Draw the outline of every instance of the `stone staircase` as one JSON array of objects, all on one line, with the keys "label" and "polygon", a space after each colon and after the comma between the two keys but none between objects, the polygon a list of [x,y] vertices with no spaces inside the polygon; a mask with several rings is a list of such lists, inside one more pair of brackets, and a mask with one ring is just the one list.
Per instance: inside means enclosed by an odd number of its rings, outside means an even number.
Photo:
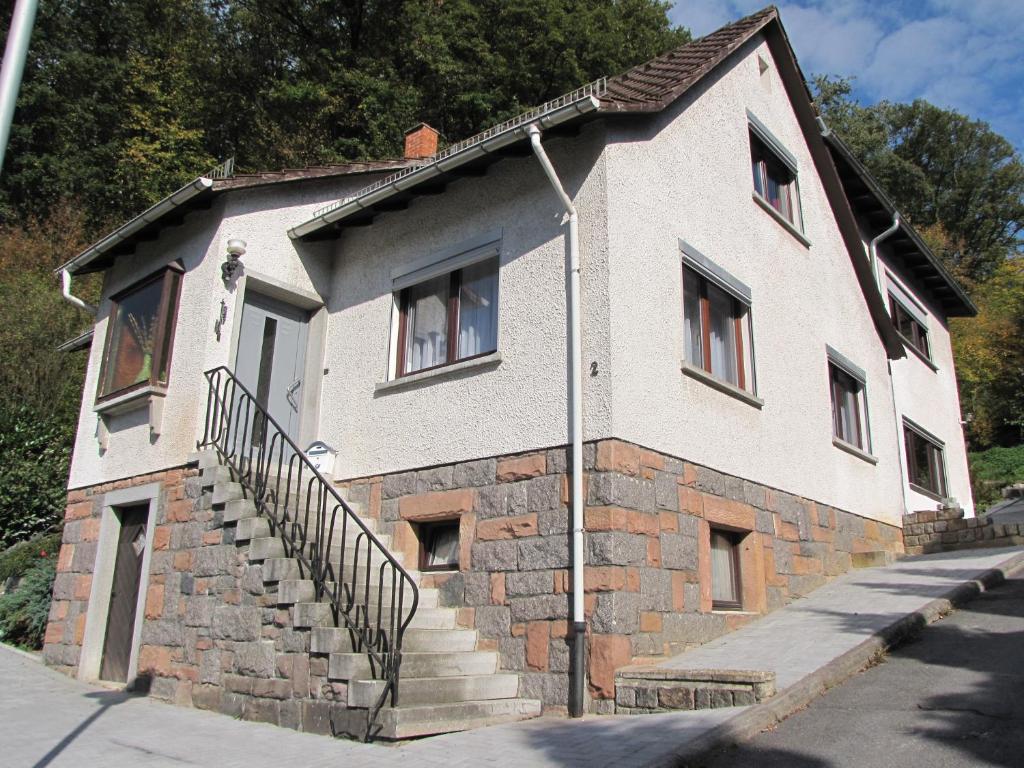
[{"label": "stone staircase", "polygon": [[[456,626],[457,609],[439,605],[439,590],[421,587],[421,572],[408,570],[419,588],[419,606],[404,636],[398,693],[399,706],[385,706],[378,715],[372,734],[373,738],[396,740],[462,730],[539,716],[542,702],[518,697],[520,683],[519,674],[499,671],[499,653],[480,649],[477,631]],[[368,654],[355,650],[349,629],[336,626],[328,599],[316,600],[313,580],[303,577],[298,559],[287,557],[283,540],[271,534],[269,520],[260,516],[250,493],[212,449],[193,455],[200,468],[204,491],[211,493],[214,510],[222,514],[225,528],[234,527],[234,541],[238,547],[247,547],[250,564],[261,563],[262,579],[269,593],[275,591],[278,610],[287,610],[293,629],[308,631],[308,652],[310,659],[326,659],[327,678],[331,683],[342,684],[348,709],[362,713],[362,723],[385,689],[386,681],[374,678]],[[360,517],[386,548],[391,546],[390,536],[376,532],[376,519]],[[383,591],[384,612],[391,606],[391,592]],[[403,595],[404,606],[410,606],[413,597],[411,588]],[[371,595],[371,612],[377,613],[377,595]],[[360,504],[345,501],[360,516]],[[336,523],[336,541],[341,539],[340,522]],[[331,558],[337,558],[341,550],[334,545]],[[361,573],[356,587],[365,586]],[[371,562],[375,567],[382,561],[374,557]],[[403,557],[398,552],[394,556],[400,563]],[[350,542],[347,558],[354,552]],[[343,489],[336,489],[345,498]]]}]

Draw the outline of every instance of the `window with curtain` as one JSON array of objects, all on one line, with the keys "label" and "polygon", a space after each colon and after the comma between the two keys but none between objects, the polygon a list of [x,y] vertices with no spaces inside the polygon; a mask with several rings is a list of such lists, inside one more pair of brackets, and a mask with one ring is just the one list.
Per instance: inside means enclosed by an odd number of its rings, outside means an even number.
[{"label": "window with curtain", "polygon": [[761,198],[791,224],[799,228],[799,203],[795,173],[757,136],[752,131],[750,135],[751,157],[754,189]]},{"label": "window with curtain", "polygon": [[148,385],[167,384],[181,277],[181,268],[173,266],[164,269],[112,297],[103,366],[100,378],[99,398],[109,397]]},{"label": "window with curtain", "polygon": [[419,534],[421,546],[420,569],[424,571],[453,570],[459,570],[459,520],[455,519],[429,523],[420,523],[419,528]]},{"label": "window with curtain", "polygon": [[864,383],[834,362],[830,360],[829,367],[834,436],[839,439],[865,452],[870,452],[868,436],[866,403],[864,392]]},{"label": "window with curtain", "polygon": [[926,358],[930,358],[927,328],[894,296],[890,292],[889,296],[891,316],[900,333],[909,344]]},{"label": "window with curtain", "polygon": [[748,308],[746,304],[688,266],[683,266],[685,355],[687,362],[726,382],[744,390],[753,392],[753,377],[750,369]]},{"label": "window with curtain", "polygon": [[428,280],[402,290],[399,294],[400,319],[397,372],[399,376],[430,369],[494,352],[497,348],[497,318],[498,258],[494,257]]},{"label": "window with curtain", "polygon": [[739,556],[740,534],[730,531],[711,528],[711,581],[712,607],[716,610],[741,610],[742,606]]},{"label": "window with curtain", "polygon": [[942,446],[938,442],[927,436],[923,432],[904,422],[904,433],[907,462],[908,478],[914,490],[939,498],[946,497],[946,481]]}]

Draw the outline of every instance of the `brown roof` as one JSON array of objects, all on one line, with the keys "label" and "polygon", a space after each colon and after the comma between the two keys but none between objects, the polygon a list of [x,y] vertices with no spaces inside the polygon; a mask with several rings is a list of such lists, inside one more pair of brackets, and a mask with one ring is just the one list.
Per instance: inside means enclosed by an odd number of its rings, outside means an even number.
[{"label": "brown roof", "polygon": [[775,6],[768,6],[760,11],[723,27],[714,32],[637,66],[607,81],[607,93],[601,100],[601,111],[657,111],[666,107],[769,23],[780,16]]},{"label": "brown roof", "polygon": [[416,162],[404,159],[383,159],[385,160],[363,161],[320,165],[274,171],[262,171],[244,174],[235,174],[231,177],[214,180],[213,190],[218,191],[259,186],[296,181],[397,170],[408,166]]}]

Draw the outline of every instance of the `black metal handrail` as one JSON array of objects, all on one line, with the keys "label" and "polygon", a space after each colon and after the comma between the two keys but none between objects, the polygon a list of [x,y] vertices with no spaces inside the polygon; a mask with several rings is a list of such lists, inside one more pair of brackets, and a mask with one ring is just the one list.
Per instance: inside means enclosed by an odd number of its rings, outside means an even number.
[{"label": "black metal handrail", "polygon": [[[418,607],[419,593],[416,582],[314,466],[251,392],[242,385],[228,368],[221,366],[204,372],[209,385],[204,435],[198,447],[213,447],[253,497],[258,513],[267,517],[272,533],[281,537],[287,555],[298,560],[301,573],[313,581],[317,600],[327,598],[336,626],[348,629],[354,650],[367,652],[373,677],[385,681],[384,689],[368,713],[365,739],[372,738],[377,716],[390,695],[392,707],[398,704],[402,638]],[[404,604],[407,587],[413,593],[407,611]]]}]

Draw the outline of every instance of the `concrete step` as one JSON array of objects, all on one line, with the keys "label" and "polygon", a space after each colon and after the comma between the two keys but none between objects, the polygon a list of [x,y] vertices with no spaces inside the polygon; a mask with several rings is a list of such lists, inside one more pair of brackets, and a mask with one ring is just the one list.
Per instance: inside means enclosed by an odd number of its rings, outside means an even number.
[{"label": "concrete step", "polygon": [[280,558],[285,556],[285,550],[283,541],[277,537],[269,537],[252,538],[249,542],[249,561],[262,561],[271,558]]},{"label": "concrete step", "polygon": [[[278,589],[278,604],[292,604],[300,602],[315,602],[315,586],[312,579],[294,580],[279,580]],[[439,601],[439,590],[432,588],[419,590],[419,608],[437,608]],[[412,588],[405,588],[403,602],[403,610],[407,609],[413,598]],[[383,594],[383,602],[386,608],[391,604],[392,589],[384,589]],[[369,601],[370,605],[375,607],[378,602],[378,596],[372,589]],[[325,586],[328,593],[334,589],[334,585],[332,581]],[[356,596],[363,597],[365,593]]]},{"label": "concrete step", "polygon": [[241,521],[245,519],[254,518],[258,515],[258,511],[254,502],[250,499],[239,498],[225,503],[223,513],[223,520],[225,523]]},{"label": "concrete step", "polygon": [[237,482],[227,482],[225,483],[219,483],[213,486],[212,503],[215,506],[227,504],[229,502],[245,498],[245,495],[241,484]]},{"label": "concrete step", "polygon": [[[395,740],[459,731],[534,718],[541,714],[541,702],[537,700],[511,698],[505,699],[459,702],[455,703],[412,706],[387,707],[381,710],[378,720],[379,731],[375,734],[377,738]],[[401,702],[404,689],[404,679],[399,685]]]},{"label": "concrete step", "polygon": [[227,465],[217,464],[200,469],[200,477],[203,488],[208,488],[220,483],[227,483],[234,482],[236,479],[232,470]]},{"label": "concrete step", "polygon": [[[413,678],[402,675],[399,686],[399,703],[403,706],[408,706],[516,698],[519,686],[519,675],[511,673],[428,678]],[[353,707],[369,707],[374,705],[385,687],[385,680],[351,680],[348,685],[348,706]]]},{"label": "concrete step", "polygon": [[[498,669],[498,653],[488,651],[471,651],[469,652],[447,652],[429,653],[403,652],[401,666],[401,678],[435,678],[460,676],[493,675]],[[349,652],[330,654],[328,678],[345,681],[372,678],[371,665],[366,653]]]},{"label": "concrete step", "polygon": [[206,469],[221,465],[221,459],[219,454],[213,449],[201,449],[190,454],[188,458],[188,463],[197,465],[200,470]]},{"label": "concrete step", "polygon": [[[294,604],[293,613],[293,628],[335,627],[329,602],[299,602]],[[450,608],[418,608],[409,627],[425,629],[455,629],[457,610]],[[390,617],[390,610],[383,610],[380,621],[386,625]],[[374,620],[376,620],[376,605],[371,605]],[[408,606],[403,606],[403,616],[408,616]]]},{"label": "concrete step", "polygon": [[262,564],[263,579],[264,583],[279,582],[287,580],[296,580],[301,578],[300,567],[297,559],[293,558],[279,557],[265,558]]},{"label": "concrete step", "polygon": [[[406,630],[403,639],[403,651],[407,653],[414,652],[428,653],[449,652],[468,652],[476,650],[478,634],[476,630],[460,629],[427,629],[411,627]],[[318,627],[311,630],[311,652],[325,654],[354,652],[350,636],[347,630],[334,627]]]}]

